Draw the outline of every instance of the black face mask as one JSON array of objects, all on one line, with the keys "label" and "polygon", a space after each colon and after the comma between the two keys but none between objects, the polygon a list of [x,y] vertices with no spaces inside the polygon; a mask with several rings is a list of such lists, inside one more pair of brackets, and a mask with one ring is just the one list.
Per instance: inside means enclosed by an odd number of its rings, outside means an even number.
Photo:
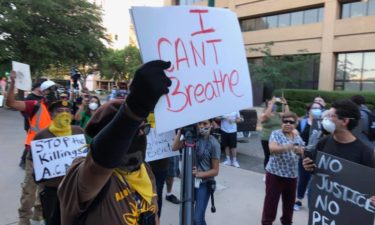
[{"label": "black face mask", "polygon": [[142,135],[134,137],[133,141],[128,151],[124,157],[123,157],[119,166],[119,168],[123,169],[124,171],[131,172],[139,169],[141,164],[144,162],[145,157],[145,153],[147,145],[147,140],[146,135]]},{"label": "black face mask", "polygon": [[48,94],[46,96],[46,101],[47,105],[49,105],[58,100],[59,99],[57,94],[58,93],[52,90],[50,90]]}]

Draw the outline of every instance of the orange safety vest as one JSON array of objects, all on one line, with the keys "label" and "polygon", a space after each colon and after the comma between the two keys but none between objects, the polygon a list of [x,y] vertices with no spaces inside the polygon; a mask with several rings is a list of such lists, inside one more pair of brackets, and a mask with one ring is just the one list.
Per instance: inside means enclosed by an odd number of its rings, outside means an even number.
[{"label": "orange safety vest", "polygon": [[33,115],[31,119],[29,117],[29,121],[30,127],[27,134],[25,142],[26,145],[31,145],[31,142],[34,138],[36,134],[37,133],[41,130],[48,127],[51,124],[52,120],[48,110],[44,102],[42,101],[41,100],[40,105],[40,106],[36,113]]}]

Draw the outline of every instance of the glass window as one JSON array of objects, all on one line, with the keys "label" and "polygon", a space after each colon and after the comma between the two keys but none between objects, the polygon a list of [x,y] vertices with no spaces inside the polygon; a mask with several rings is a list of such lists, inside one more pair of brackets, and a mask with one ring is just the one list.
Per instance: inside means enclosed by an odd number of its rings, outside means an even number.
[{"label": "glass window", "polygon": [[341,18],[345,19],[346,18],[350,18],[350,8],[351,4],[344,4],[342,5],[341,14]]},{"label": "glass window", "polygon": [[375,89],[375,82],[365,82],[365,80],[362,84],[362,91],[374,91]]},{"label": "glass window", "polygon": [[350,17],[351,18],[363,16],[366,16],[366,11],[367,3],[365,2],[357,2],[353,3],[349,3],[351,4]]},{"label": "glass window", "polygon": [[278,19],[277,15],[273,15],[275,16],[270,16],[266,17],[267,24],[268,26],[266,27],[273,29],[271,28],[276,28],[278,23]]},{"label": "glass window", "polygon": [[324,19],[324,8],[322,7],[323,8],[319,8],[318,11],[318,21],[316,22],[322,22]]},{"label": "glass window", "polygon": [[266,22],[264,17],[262,18],[256,18],[255,21],[255,29],[258,30],[265,29],[269,28],[267,26],[267,22]]},{"label": "glass window", "polygon": [[363,66],[363,75],[362,79],[363,81],[368,80],[374,80],[375,82],[375,52],[366,52],[368,53],[364,53],[364,56],[363,61],[364,59]]},{"label": "glass window", "polygon": [[255,30],[255,19],[244,19],[246,20],[242,20],[240,24],[241,24],[241,28],[242,32],[251,31]]},{"label": "glass window", "polygon": [[345,60],[346,54],[338,54],[337,61],[336,76],[336,80],[341,80],[345,79]]},{"label": "glass window", "polygon": [[368,3],[368,15],[370,16],[375,15],[375,0],[369,0]]},{"label": "glass window", "polygon": [[296,25],[300,25],[303,24],[303,12],[301,11],[299,12],[295,12],[291,13],[291,24],[292,26]]},{"label": "glass window", "polygon": [[287,14],[282,14],[278,15],[278,27],[285,27],[290,26],[290,13],[285,13]]},{"label": "glass window", "polygon": [[344,85],[344,90],[349,91],[360,91],[360,82],[356,81],[348,81],[350,82],[345,82]]},{"label": "glass window", "polygon": [[346,79],[349,80],[361,80],[362,66],[363,53],[348,53],[346,59]]},{"label": "glass window", "polygon": [[318,10],[316,9],[312,9],[308,10],[305,10],[304,13],[304,24],[316,23],[318,20]]}]

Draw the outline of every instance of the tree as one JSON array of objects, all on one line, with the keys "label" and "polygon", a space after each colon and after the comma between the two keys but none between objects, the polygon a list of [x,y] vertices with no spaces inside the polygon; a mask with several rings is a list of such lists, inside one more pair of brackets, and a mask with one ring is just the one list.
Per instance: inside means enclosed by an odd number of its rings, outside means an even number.
[{"label": "tree", "polygon": [[121,50],[107,49],[105,54],[101,60],[100,69],[102,76],[108,79],[112,79],[113,81],[126,80],[126,81],[132,79],[135,72],[138,67],[142,64],[139,50],[133,46],[128,46]]},{"label": "tree", "polygon": [[10,59],[30,64],[33,76],[38,76],[46,69],[52,66],[56,68],[69,67],[72,65],[94,63],[103,55],[105,48],[103,41],[108,41],[105,35],[105,29],[101,24],[101,9],[95,5],[85,0],[32,0],[28,1],[22,0],[12,0],[8,1],[1,1],[0,6],[0,64],[9,63]]},{"label": "tree", "polygon": [[289,55],[273,56],[270,47],[274,44],[270,42],[259,48],[251,48],[250,51],[254,51],[262,53],[264,56],[260,62],[252,64],[251,67],[252,76],[255,81],[259,81],[263,82],[266,86],[272,89],[291,87],[301,87],[308,78],[306,72],[311,63],[315,61],[318,57],[317,55],[309,54],[307,50],[299,50],[297,55]]}]

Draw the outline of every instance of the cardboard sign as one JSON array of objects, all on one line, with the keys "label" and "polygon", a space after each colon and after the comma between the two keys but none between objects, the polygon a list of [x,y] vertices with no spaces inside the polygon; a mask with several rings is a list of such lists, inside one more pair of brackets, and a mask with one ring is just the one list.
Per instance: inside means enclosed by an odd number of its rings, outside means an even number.
[{"label": "cardboard sign", "polygon": [[69,136],[52,138],[36,140],[31,142],[31,147],[36,181],[44,179],[50,179],[56,177],[64,176],[65,175],[73,160],[78,157],[83,157],[87,155],[87,148],[81,149],[86,143],[84,134],[75,135]]},{"label": "cardboard sign", "polygon": [[231,10],[210,7],[186,6],[176,7],[133,7],[131,12],[135,27],[142,56],[144,62],[160,59],[172,62],[171,67],[165,72],[172,81],[172,85],[169,89],[169,93],[161,98],[155,108],[156,124],[157,133],[161,133],[195,123],[203,120],[246,108],[252,107],[252,90],[249,72],[242,35],[240,29],[237,16]]},{"label": "cardboard sign", "polygon": [[32,86],[32,82],[31,78],[30,67],[28,64],[25,64],[14,61],[12,61],[12,70],[16,71],[16,75],[15,84],[16,88],[26,91],[30,91]]},{"label": "cardboard sign", "polygon": [[367,225],[373,225],[375,212],[375,207],[370,202],[370,198],[375,195],[375,184],[374,180],[375,174],[375,169],[363,166],[322,152],[318,152],[316,163],[317,167],[316,173],[313,177],[311,184],[311,196],[309,210],[309,225],[352,225],[356,224]]},{"label": "cardboard sign", "polygon": [[157,134],[155,129],[151,128],[150,132],[147,136],[147,146],[145,160],[147,162],[179,155],[179,151],[172,151],[172,148],[171,148],[175,135],[174,131],[172,131],[160,134]]}]

